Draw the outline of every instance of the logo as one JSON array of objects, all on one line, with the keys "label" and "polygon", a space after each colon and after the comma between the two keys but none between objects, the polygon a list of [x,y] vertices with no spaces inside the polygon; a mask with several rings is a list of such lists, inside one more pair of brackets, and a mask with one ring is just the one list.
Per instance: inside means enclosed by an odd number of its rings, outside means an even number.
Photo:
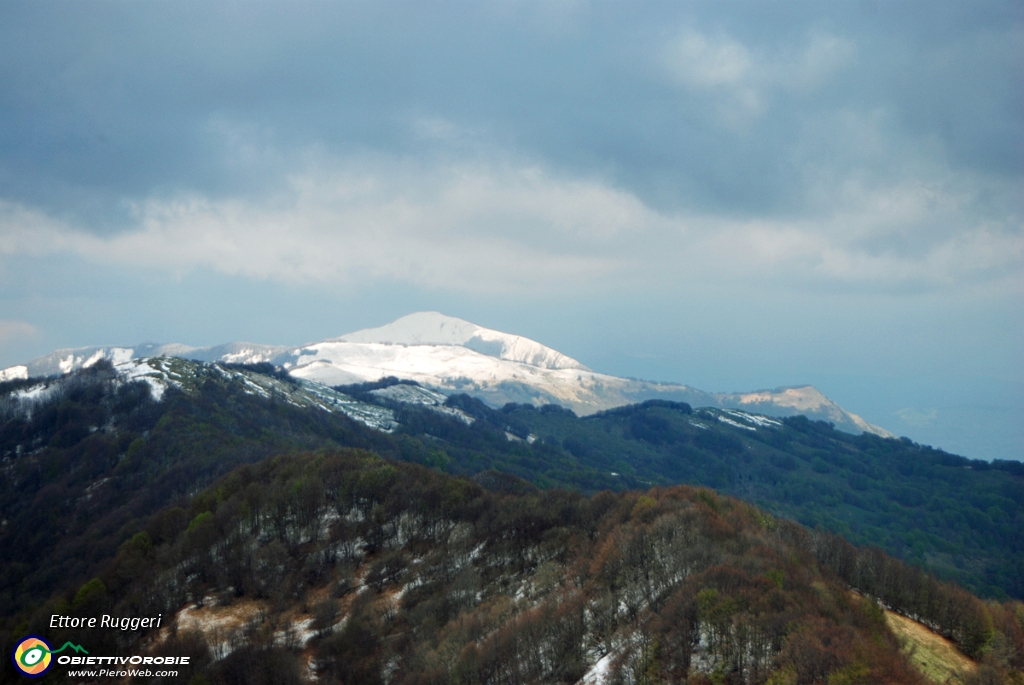
[{"label": "logo", "polygon": [[35,636],[29,636],[22,640],[15,649],[12,655],[15,665],[23,674],[35,677],[41,676],[50,667],[52,660],[51,651],[48,644],[40,638]]},{"label": "logo", "polygon": [[83,647],[67,642],[58,650],[51,650],[49,644],[39,636],[27,636],[16,646],[12,653],[12,659],[15,665],[22,673],[31,677],[38,677],[44,674],[52,664],[53,659],[52,655],[60,652],[69,647],[78,652],[88,653]]}]

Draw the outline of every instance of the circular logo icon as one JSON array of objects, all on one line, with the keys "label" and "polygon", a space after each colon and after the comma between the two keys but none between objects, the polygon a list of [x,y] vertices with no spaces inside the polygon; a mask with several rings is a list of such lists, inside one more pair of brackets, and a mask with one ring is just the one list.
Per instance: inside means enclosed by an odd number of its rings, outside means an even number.
[{"label": "circular logo icon", "polygon": [[52,661],[50,646],[41,638],[37,636],[28,636],[19,643],[12,653],[12,658],[16,667],[24,674],[33,677],[39,677],[48,670]]}]

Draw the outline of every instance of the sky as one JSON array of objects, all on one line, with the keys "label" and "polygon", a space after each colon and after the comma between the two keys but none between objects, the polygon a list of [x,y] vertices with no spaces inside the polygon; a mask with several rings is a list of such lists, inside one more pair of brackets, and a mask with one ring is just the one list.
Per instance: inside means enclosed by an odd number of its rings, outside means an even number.
[{"label": "sky", "polygon": [[1,1],[0,6],[0,367],[23,362],[61,347],[145,342],[302,344],[389,322],[410,312],[433,310],[540,341],[603,372],[726,392],[811,383],[842,406],[895,433],[974,458],[1024,459],[1024,9],[1020,2],[589,2],[582,0],[459,2]]}]

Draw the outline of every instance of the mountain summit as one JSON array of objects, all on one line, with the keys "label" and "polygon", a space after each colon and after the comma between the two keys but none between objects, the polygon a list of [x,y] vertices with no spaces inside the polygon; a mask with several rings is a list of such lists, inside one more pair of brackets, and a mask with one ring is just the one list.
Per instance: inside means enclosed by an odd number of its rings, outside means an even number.
[{"label": "mountain summit", "polygon": [[336,338],[332,342],[371,343],[413,345],[442,345],[461,346],[485,355],[548,369],[576,369],[591,371],[586,366],[571,358],[528,338],[485,328],[460,319],[435,312],[419,312],[402,317],[384,326],[357,331]]},{"label": "mountain summit", "polygon": [[559,404],[583,415],[651,399],[686,402],[696,407],[706,406],[749,411],[781,417],[803,414],[812,419],[832,422],[838,429],[853,433],[869,432],[889,438],[893,435],[846,410],[811,386],[786,387],[745,393],[709,393],[684,385],[626,379],[593,371],[576,360],[531,339],[486,328],[436,312],[413,313],[384,326],[356,331],[335,338],[298,347],[236,342],[202,349],[179,344],[148,344],[131,347],[97,347],[60,350],[26,364],[0,370],[0,379],[61,374],[92,365],[104,358],[119,366],[133,359],[164,356],[234,363],[271,363],[285,368],[292,376],[329,386],[375,381],[388,376],[411,380],[446,394],[469,393],[497,407],[512,402],[535,405]]}]

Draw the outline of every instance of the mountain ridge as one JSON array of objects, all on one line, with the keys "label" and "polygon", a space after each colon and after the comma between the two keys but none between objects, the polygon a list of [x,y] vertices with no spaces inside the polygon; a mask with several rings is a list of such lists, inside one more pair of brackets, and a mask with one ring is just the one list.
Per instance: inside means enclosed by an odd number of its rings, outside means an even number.
[{"label": "mountain ridge", "polygon": [[853,433],[868,432],[888,438],[894,435],[842,407],[811,386],[792,386],[741,393],[710,393],[682,384],[627,379],[593,371],[578,361],[531,339],[490,329],[436,312],[417,312],[380,327],[364,329],[333,338],[300,346],[269,345],[237,341],[209,347],[193,347],[179,343],[61,349],[27,363],[0,371],[0,380],[61,374],[107,359],[116,365],[133,358],[167,356],[232,363],[270,363],[284,368],[294,377],[333,386],[375,381],[387,376],[409,379],[447,394],[470,393],[497,407],[509,402],[564,405],[582,416],[650,399],[687,402],[692,405],[749,410],[780,418],[802,414],[812,419],[829,421],[841,430]]}]

